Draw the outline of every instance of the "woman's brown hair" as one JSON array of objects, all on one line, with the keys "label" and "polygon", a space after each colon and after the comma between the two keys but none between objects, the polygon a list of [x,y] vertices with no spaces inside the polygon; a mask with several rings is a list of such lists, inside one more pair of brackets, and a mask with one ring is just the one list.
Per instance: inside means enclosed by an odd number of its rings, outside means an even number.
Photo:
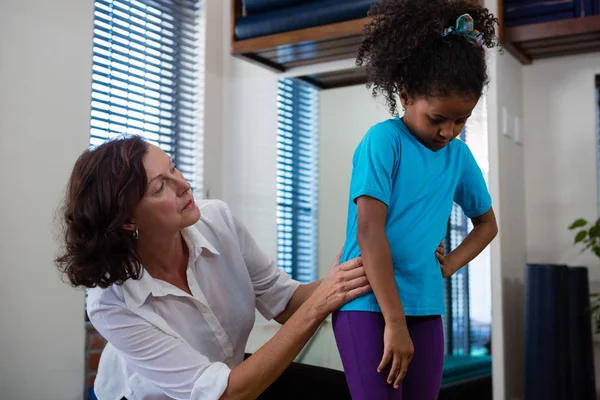
[{"label": "woman's brown hair", "polygon": [[121,284],[130,278],[140,279],[142,269],[140,261],[135,250],[136,246],[134,233],[123,228],[131,220],[135,207],[144,195],[147,183],[147,179],[143,160],[149,146],[142,138],[135,136],[111,140],[93,149],[84,151],[75,164],[69,181],[63,208],[63,249],[55,261],[58,268],[68,279],[73,286],[82,286],[90,288],[98,286],[104,288],[116,283]]}]

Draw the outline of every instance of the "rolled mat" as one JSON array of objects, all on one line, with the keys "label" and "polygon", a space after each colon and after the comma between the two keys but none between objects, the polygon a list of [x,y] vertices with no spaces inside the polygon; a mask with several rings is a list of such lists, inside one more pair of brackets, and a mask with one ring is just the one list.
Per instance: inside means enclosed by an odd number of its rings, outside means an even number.
[{"label": "rolled mat", "polygon": [[570,377],[572,389],[570,399],[577,400],[595,400],[595,388],[594,355],[591,321],[589,312],[590,304],[588,271],[586,267],[578,266],[569,268],[569,289],[568,293],[569,299],[569,317],[568,321],[570,349]]},{"label": "rolled mat", "polygon": [[526,269],[525,284],[524,337],[524,400],[570,400],[569,358],[568,293],[568,280],[569,274],[567,265],[535,264],[527,264]]}]

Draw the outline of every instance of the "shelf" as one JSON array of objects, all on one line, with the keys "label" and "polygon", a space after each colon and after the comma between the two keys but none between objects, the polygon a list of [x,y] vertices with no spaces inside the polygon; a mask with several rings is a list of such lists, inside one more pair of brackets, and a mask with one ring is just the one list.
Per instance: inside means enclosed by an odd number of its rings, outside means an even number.
[{"label": "shelf", "polygon": [[291,68],[331,61],[356,57],[357,51],[362,39],[362,29],[372,18],[365,18],[277,34],[239,41],[232,39],[231,48],[232,55],[242,57],[278,71],[285,71]]},{"label": "shelf", "polygon": [[366,82],[365,68],[354,67],[352,68],[329,72],[307,75],[298,77],[298,79],[302,80],[311,84],[322,90],[332,89],[357,85],[364,85]]},{"label": "shelf", "polygon": [[523,64],[529,64],[537,59],[563,56],[600,51],[600,15],[591,16],[540,23],[509,28],[505,28],[502,37],[502,46]]}]

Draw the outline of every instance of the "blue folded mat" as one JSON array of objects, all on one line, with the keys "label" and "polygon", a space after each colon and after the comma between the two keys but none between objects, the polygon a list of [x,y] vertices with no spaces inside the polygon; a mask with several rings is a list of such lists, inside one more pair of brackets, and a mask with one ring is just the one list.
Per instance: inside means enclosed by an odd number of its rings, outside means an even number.
[{"label": "blue folded mat", "polygon": [[574,16],[576,9],[576,3],[571,0],[565,1],[544,2],[526,3],[518,3],[505,6],[505,19],[509,20],[527,17],[535,17],[550,14],[554,14],[566,12],[571,12]]},{"label": "blue folded mat", "polygon": [[554,21],[559,20],[570,19],[574,18],[572,12],[563,12],[565,13],[560,13],[531,17],[521,18],[510,20],[505,20],[505,26],[509,27],[513,27],[538,23]]},{"label": "blue folded mat", "polygon": [[271,11],[296,5],[306,3],[310,3],[314,0],[244,0],[243,2],[247,15]]},{"label": "blue folded mat", "polygon": [[369,9],[378,0],[318,0],[285,8],[254,15],[249,15],[236,22],[235,35],[238,40],[242,40],[257,37],[335,23],[366,17]]}]

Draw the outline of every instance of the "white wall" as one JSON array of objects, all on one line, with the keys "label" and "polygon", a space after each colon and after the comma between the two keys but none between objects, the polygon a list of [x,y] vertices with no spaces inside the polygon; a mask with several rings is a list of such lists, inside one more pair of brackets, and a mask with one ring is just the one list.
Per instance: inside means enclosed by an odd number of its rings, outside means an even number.
[{"label": "white wall", "polygon": [[[587,252],[581,255],[580,248],[573,245],[573,233],[566,229],[574,219],[581,217],[594,221],[598,216],[598,172],[597,155],[598,127],[600,123],[596,114],[595,75],[600,74],[600,53],[590,54],[539,61],[524,68],[524,84],[523,88],[525,120],[525,171],[527,219],[527,258],[529,262],[564,263],[571,265],[585,265],[589,267],[591,290],[600,292],[600,260]],[[600,393],[600,354],[596,349],[596,386]]]},{"label": "white wall", "polygon": [[[507,138],[497,131],[499,159],[498,169],[500,190],[497,205],[501,246],[500,250],[502,277],[502,314],[504,337],[504,359],[506,394],[507,399],[521,398],[523,389],[523,334],[524,274],[526,259],[525,193],[524,176],[524,159],[523,148]],[[509,54],[498,56],[498,84],[497,113],[501,115],[503,108],[507,108],[509,116],[523,118],[522,83],[522,65]],[[503,127],[503,118],[499,118],[498,129]]]},{"label": "white wall", "polygon": [[53,218],[75,159],[88,145],[89,135],[93,4],[89,1],[69,0],[43,1],[3,0],[0,15],[0,168],[2,172],[2,195],[0,199],[0,302],[1,306],[0,351],[0,397],[8,399],[44,399],[69,400],[83,398],[84,368],[84,311],[83,292],[71,289],[60,281],[53,263],[57,248],[53,238],[55,231]]},{"label": "white wall", "polygon": [[586,254],[582,256],[578,247],[573,246],[573,232],[566,229],[576,218],[583,217],[594,221],[598,216],[598,166],[597,162],[598,122],[596,114],[595,75],[600,74],[600,53],[590,54],[539,61],[524,68],[524,84],[523,88],[525,120],[525,176],[527,191],[526,201],[527,211],[527,257],[530,262],[581,264],[589,266],[591,278],[596,281],[600,280],[600,262],[596,257]]},{"label": "white wall", "polygon": [[384,101],[380,99],[373,99],[370,91],[363,85],[320,91],[319,146],[319,264],[320,269],[319,276],[324,276],[344,243],[346,224],[349,187],[352,168],[352,159],[354,151],[360,141],[370,127],[391,117]]},{"label": "white wall", "polygon": [[[501,56],[495,48],[489,52],[488,66],[491,80],[488,91],[488,113],[489,153],[490,168],[489,179],[490,190],[498,220],[499,234],[491,245],[492,269],[492,344],[493,366],[493,394],[495,399],[510,400],[521,399],[523,391],[523,290],[526,255],[525,197],[524,172],[524,149],[514,141],[503,135],[503,108],[507,109],[510,118],[509,125],[513,126],[515,116],[523,119],[523,67],[507,51]],[[497,1],[489,0],[484,3],[493,13],[497,13]],[[508,132],[514,135],[514,128],[508,128]]]}]

